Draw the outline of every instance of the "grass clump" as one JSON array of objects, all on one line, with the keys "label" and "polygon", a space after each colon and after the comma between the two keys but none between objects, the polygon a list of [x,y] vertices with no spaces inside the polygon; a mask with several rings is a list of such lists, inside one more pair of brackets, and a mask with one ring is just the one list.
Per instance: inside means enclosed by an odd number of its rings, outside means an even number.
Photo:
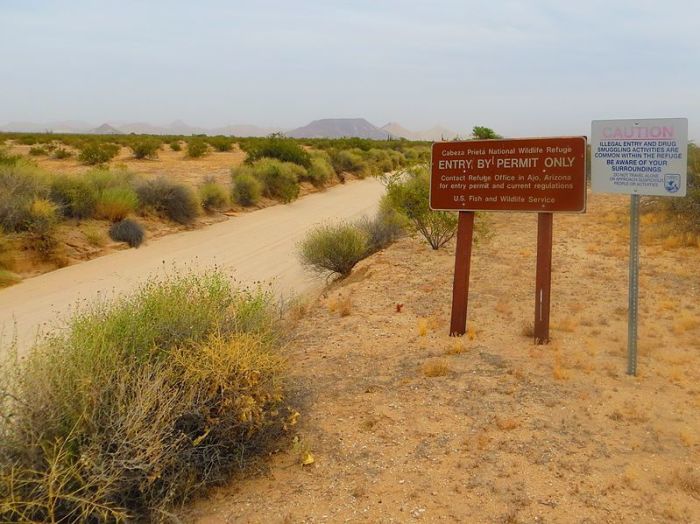
[{"label": "grass clump", "polygon": [[298,246],[299,255],[303,264],[319,272],[327,272],[337,273],[343,278],[349,275],[353,267],[361,260],[367,256],[368,250],[368,238],[366,232],[352,223],[342,222],[343,223],[321,225],[312,230]]},{"label": "grass clump", "polygon": [[137,210],[139,203],[139,198],[134,189],[129,186],[114,186],[107,187],[98,193],[95,206],[95,218],[104,219],[114,222],[122,221],[130,214]]},{"label": "grass clump", "polygon": [[457,230],[458,214],[441,211],[432,211],[429,207],[429,174],[426,166],[416,166],[388,179],[387,186],[387,191],[382,203],[383,208],[392,209],[406,218],[413,226],[428,242],[433,249],[437,250],[453,238]]},{"label": "grass clump", "polygon": [[190,158],[199,158],[204,156],[208,151],[208,145],[203,139],[199,138],[195,138],[188,141],[187,146],[187,156]]},{"label": "grass clump", "polygon": [[7,232],[16,232],[27,231],[31,223],[31,206],[35,199],[47,199],[49,195],[49,187],[48,180],[45,174],[33,166],[22,162],[14,164],[0,164],[0,227]]},{"label": "grass clump", "polygon": [[161,144],[158,140],[150,138],[145,138],[134,141],[130,146],[135,159],[157,159],[159,149]]},{"label": "grass clump", "polygon": [[147,284],[134,294],[109,303],[96,304],[71,318],[64,333],[50,338],[2,375],[9,395],[2,397],[2,411],[14,416],[0,418],[0,521],[73,522],[166,521],[169,509],[225,479],[266,451],[281,433],[287,412],[283,409],[282,362],[278,352],[280,330],[270,295],[260,291],[235,290],[220,272],[198,276],[185,274]]},{"label": "grass clump", "polygon": [[261,183],[253,174],[250,168],[244,167],[237,170],[234,174],[233,178],[232,199],[238,204],[244,206],[251,206],[257,204],[262,194],[263,187]]},{"label": "grass clump", "polygon": [[118,155],[120,148],[118,145],[110,143],[104,143],[92,142],[82,146],[78,157],[79,161],[87,165],[101,165],[109,162]]},{"label": "grass clump", "polygon": [[189,187],[172,182],[162,177],[157,179],[148,181],[137,187],[138,198],[143,207],[151,210],[157,214],[162,215],[180,224],[192,224],[199,212],[199,204],[195,194]]},{"label": "grass clump", "polygon": [[58,206],[48,199],[36,198],[32,202],[29,208],[27,217],[28,221],[27,227],[28,235],[27,239],[31,248],[35,250],[43,260],[49,260],[54,253],[58,243],[55,234],[56,227],[58,223]]},{"label": "grass clump", "polygon": [[229,204],[229,198],[226,189],[212,178],[207,178],[199,188],[199,199],[203,208],[207,213],[211,213],[216,210],[226,208]]},{"label": "grass clump", "polygon": [[246,161],[248,164],[252,164],[261,159],[266,158],[276,159],[282,162],[289,162],[307,168],[311,167],[311,157],[309,153],[294,140],[283,136],[279,134],[273,134],[268,137],[243,144],[244,149],[248,154]]},{"label": "grass clump", "polygon": [[109,229],[109,235],[112,240],[119,242],[126,242],[131,247],[138,247],[142,244],[145,237],[145,231],[142,225],[133,220],[126,218],[111,225]]}]

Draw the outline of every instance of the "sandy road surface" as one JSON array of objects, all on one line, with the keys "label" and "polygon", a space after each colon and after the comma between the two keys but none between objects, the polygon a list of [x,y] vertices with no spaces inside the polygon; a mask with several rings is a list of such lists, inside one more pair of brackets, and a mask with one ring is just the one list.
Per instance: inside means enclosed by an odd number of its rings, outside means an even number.
[{"label": "sandy road surface", "polygon": [[37,335],[67,313],[80,301],[128,291],[152,276],[177,267],[205,268],[215,265],[231,273],[239,282],[273,281],[277,290],[284,295],[307,291],[320,282],[299,264],[295,252],[295,245],[313,225],[324,221],[345,218],[350,219],[374,213],[383,190],[381,182],[371,179],[334,187],[324,192],[307,196],[289,205],[280,205],[236,217],[200,230],[174,234],[152,242],[138,249],[126,250],[36,277],[0,291],[0,352],[8,345],[8,341],[16,332],[19,350],[25,350]]}]

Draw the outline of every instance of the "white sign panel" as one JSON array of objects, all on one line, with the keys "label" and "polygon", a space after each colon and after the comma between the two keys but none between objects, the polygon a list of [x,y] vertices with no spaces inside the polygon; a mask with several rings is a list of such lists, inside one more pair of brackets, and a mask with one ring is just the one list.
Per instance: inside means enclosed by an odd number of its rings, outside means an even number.
[{"label": "white sign panel", "polygon": [[591,179],[593,192],[682,197],[686,195],[687,165],[687,145],[688,121],[684,118],[671,119],[600,120],[592,122],[591,157]]}]

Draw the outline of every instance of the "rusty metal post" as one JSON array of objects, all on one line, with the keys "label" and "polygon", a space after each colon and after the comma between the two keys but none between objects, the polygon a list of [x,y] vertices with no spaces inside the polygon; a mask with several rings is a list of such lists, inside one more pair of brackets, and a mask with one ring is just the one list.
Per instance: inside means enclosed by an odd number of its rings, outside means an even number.
[{"label": "rusty metal post", "polygon": [[452,306],[450,330],[450,336],[464,336],[466,329],[469,282],[474,220],[474,211],[460,211],[459,214],[457,235]]},{"label": "rusty metal post", "polygon": [[534,338],[536,344],[545,344],[549,342],[550,301],[551,287],[552,254],[553,234],[553,213],[538,213],[537,244],[536,286],[535,307]]}]

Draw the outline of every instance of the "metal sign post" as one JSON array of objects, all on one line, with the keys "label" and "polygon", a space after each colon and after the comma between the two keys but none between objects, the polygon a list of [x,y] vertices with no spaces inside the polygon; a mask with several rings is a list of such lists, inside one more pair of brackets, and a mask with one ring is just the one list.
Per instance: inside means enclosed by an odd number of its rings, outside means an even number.
[{"label": "metal sign post", "polygon": [[550,338],[549,333],[550,309],[552,256],[553,238],[553,213],[538,213],[538,220],[536,279],[534,337],[536,344],[547,344]]},{"label": "metal sign post", "polygon": [[639,259],[639,208],[640,196],[632,193],[630,201],[630,248],[629,261],[628,334],[628,366],[627,371],[628,375],[636,375],[637,361],[637,333],[638,321]]},{"label": "metal sign post", "polygon": [[455,269],[454,274],[452,308],[450,330],[450,336],[463,336],[466,332],[466,326],[470,272],[470,266],[473,238],[474,212],[462,210],[459,214],[456,246]]}]

